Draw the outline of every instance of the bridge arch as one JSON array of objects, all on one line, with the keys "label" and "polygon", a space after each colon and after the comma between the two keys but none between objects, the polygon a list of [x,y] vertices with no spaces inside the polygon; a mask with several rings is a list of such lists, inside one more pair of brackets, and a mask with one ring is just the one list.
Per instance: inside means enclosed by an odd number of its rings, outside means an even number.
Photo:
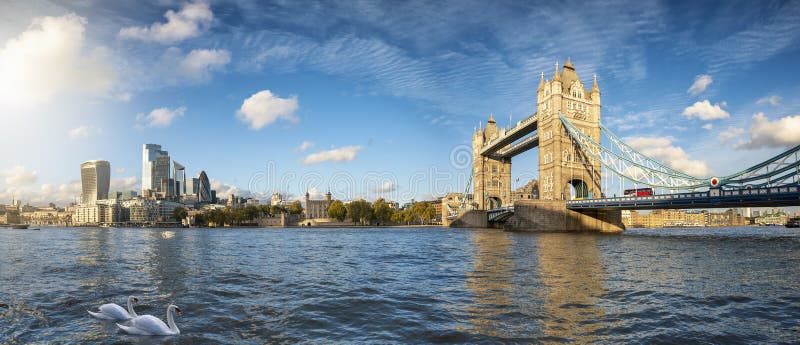
[{"label": "bridge arch", "polygon": [[502,206],[502,202],[500,198],[498,197],[489,197],[488,200],[488,209],[492,209],[501,207]]},{"label": "bridge arch", "polygon": [[572,179],[568,180],[564,190],[565,195],[567,200],[584,199],[589,198],[589,188],[587,184],[583,180],[579,179]]}]

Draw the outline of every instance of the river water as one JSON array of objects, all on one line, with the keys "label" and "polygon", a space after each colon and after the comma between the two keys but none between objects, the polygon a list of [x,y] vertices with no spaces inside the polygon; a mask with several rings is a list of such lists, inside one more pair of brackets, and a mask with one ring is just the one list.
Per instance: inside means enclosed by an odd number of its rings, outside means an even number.
[{"label": "river water", "polygon": [[[0,343],[200,344],[205,343],[259,344],[264,343],[593,343],[790,343],[800,341],[800,231],[779,227],[631,230],[622,235],[509,233],[500,231],[427,228],[334,229],[149,229],[43,228],[39,231],[0,229]],[[125,335],[110,322],[93,319],[85,312],[109,301],[123,305],[128,294],[140,297],[137,313],[163,317],[167,303],[179,304],[184,314],[176,319],[182,335],[174,337],[141,337]]]}]

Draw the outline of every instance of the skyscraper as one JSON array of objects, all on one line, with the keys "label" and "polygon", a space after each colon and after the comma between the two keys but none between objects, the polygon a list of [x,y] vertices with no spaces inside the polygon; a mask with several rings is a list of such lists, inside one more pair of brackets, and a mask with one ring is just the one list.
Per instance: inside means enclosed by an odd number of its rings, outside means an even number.
[{"label": "skyscraper", "polygon": [[179,163],[173,160],[173,176],[175,183],[175,196],[181,196],[186,194],[186,182],[185,167]]},{"label": "skyscraper", "polygon": [[100,160],[92,160],[81,163],[81,177],[82,187],[81,202],[84,204],[92,203],[98,200],[108,199],[110,180],[110,164],[108,161]]},{"label": "skyscraper", "polygon": [[199,178],[189,178],[191,179],[186,179],[186,186],[185,190],[186,194],[193,195],[197,196],[199,191]]},{"label": "skyscraper", "polygon": [[212,202],[213,200],[211,192],[210,183],[205,171],[201,171],[198,178],[199,179],[198,196],[198,201],[202,203],[205,202],[205,203]]},{"label": "skyscraper", "polygon": [[[146,190],[159,190],[161,185],[161,179],[165,178],[169,179],[169,155],[167,151],[163,151],[160,145],[154,144],[143,144],[142,185],[142,194],[144,195]],[[167,156],[166,172],[163,171],[163,160],[159,171],[158,172],[160,176],[154,176],[156,173],[156,161],[158,157]]]},{"label": "skyscraper", "polygon": [[164,155],[156,157],[153,163],[152,176],[154,186],[151,188],[159,192],[167,193],[169,188],[165,188],[164,186],[169,186],[164,184],[169,182],[170,176],[170,171],[171,161],[169,155]]}]

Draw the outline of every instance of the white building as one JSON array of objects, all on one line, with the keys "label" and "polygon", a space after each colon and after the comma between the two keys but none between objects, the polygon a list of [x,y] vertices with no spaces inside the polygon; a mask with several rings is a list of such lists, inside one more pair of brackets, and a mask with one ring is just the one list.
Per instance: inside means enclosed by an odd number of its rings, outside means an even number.
[{"label": "white building", "polygon": [[110,162],[102,160],[92,160],[81,163],[81,181],[82,185],[81,204],[90,204],[98,200],[108,199],[110,180]]}]

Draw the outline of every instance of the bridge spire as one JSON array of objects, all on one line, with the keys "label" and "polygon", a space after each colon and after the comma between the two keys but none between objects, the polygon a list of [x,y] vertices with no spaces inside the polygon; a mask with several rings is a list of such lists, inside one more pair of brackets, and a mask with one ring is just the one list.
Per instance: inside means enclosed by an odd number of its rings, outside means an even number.
[{"label": "bridge spire", "polygon": [[553,80],[560,80],[559,71],[559,66],[557,61],[556,60],[555,66],[555,70]]},{"label": "bridge spire", "polygon": [[599,91],[599,88],[597,82],[597,76],[595,73],[593,76],[594,82],[593,80],[592,92]]},{"label": "bridge spire", "polygon": [[541,72],[541,76],[539,86],[538,85],[538,90],[542,90],[544,87],[544,72]]}]

